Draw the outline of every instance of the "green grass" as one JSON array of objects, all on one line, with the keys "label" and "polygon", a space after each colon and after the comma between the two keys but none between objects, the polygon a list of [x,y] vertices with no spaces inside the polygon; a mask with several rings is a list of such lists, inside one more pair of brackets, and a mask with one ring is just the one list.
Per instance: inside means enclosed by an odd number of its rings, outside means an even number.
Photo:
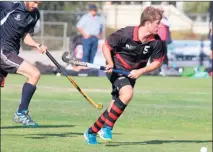
[{"label": "green grass", "polygon": [[[20,125],[13,122],[12,117],[19,103],[22,85],[26,78],[19,76],[11,75],[7,78],[5,88],[1,89],[1,148],[2,152],[125,152],[199,152],[200,148],[204,146],[208,148],[208,152],[212,152],[212,81],[210,78],[206,79],[180,78],[170,77],[141,77],[136,83],[134,98],[116,124],[113,131],[113,142],[109,144],[104,142],[99,138],[100,145],[88,145],[84,143],[83,133],[90,127],[103,110],[94,109],[69,82],[65,77],[48,76],[43,75],[40,80],[30,106],[30,111],[33,118],[40,124],[40,128],[24,128]],[[111,87],[109,81],[104,77],[73,77],[80,87],[93,99],[99,103],[103,103],[105,109],[109,104]]]}]

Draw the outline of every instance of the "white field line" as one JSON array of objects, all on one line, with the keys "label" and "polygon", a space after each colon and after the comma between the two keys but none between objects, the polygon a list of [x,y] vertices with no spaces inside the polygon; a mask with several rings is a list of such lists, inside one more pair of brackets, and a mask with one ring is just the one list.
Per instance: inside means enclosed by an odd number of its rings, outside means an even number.
[{"label": "white field line", "polygon": [[[144,107],[158,109],[169,108],[173,109],[177,108],[186,109],[212,109],[212,106],[208,106],[192,105],[187,105],[171,104],[144,104],[136,102],[136,103],[133,101],[130,106],[138,106],[138,104],[140,104],[141,107]],[[87,103],[87,101],[83,101],[85,99],[82,99],[82,101],[65,100],[55,100],[51,99],[51,101],[51,102],[58,102],[56,103],[64,102],[68,102],[72,103],[73,102],[78,103],[79,101],[79,105],[81,103]],[[18,101],[18,99],[12,98],[5,98],[7,99],[2,99],[4,100],[0,102]],[[35,102],[46,102],[50,101],[50,100],[45,99],[39,100],[41,99],[32,99],[34,103]],[[104,105],[108,106],[109,102]]]},{"label": "white field line", "polygon": [[[202,95],[206,95],[211,94],[211,91],[207,92],[199,91],[187,91],[191,89],[184,89],[186,90],[178,91],[174,90],[172,87],[170,91],[168,87],[166,91],[163,88],[158,90],[158,89],[153,88],[153,90],[147,90],[145,87],[143,90],[139,90],[135,89],[134,92],[134,93],[139,94],[152,94],[157,93],[168,94],[172,93],[173,94],[193,94],[193,95],[197,94]],[[62,92],[66,91],[73,92],[78,92],[76,88],[71,88],[72,86],[70,88],[66,87],[62,87],[44,86],[40,85],[39,84],[38,89],[45,89],[49,90],[49,93],[54,92]],[[83,91],[87,92],[96,93],[109,93],[113,90],[109,89],[91,89],[80,87]],[[23,87],[20,85],[13,85],[8,84],[8,85],[1,89],[13,89],[15,88],[20,89]]]}]

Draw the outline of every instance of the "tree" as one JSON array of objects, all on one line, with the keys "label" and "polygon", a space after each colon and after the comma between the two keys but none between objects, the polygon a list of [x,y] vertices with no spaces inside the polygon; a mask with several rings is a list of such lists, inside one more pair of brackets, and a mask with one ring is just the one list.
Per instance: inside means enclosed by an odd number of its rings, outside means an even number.
[{"label": "tree", "polygon": [[47,1],[43,1],[45,2],[41,2],[40,6],[39,4],[39,9],[42,10],[64,10],[65,6],[65,2],[63,1],[53,1],[51,2]]},{"label": "tree", "polygon": [[209,8],[209,2],[184,2],[184,12],[187,13],[207,13]]},{"label": "tree", "polygon": [[[76,35],[78,31],[77,32],[76,25],[77,21],[79,20],[81,16],[88,12],[88,5],[92,3],[97,5],[99,12],[101,11],[103,2],[98,2],[78,1],[52,1],[50,2],[41,2],[40,6],[39,7],[40,10],[44,10],[43,19],[46,22],[64,22],[68,23],[68,33],[67,31],[68,36]],[[57,28],[46,25],[44,31],[45,31],[44,35],[58,36],[62,36],[63,32],[60,31],[64,29],[59,28],[59,25]],[[61,11],[62,12],[57,12],[57,11]]]}]

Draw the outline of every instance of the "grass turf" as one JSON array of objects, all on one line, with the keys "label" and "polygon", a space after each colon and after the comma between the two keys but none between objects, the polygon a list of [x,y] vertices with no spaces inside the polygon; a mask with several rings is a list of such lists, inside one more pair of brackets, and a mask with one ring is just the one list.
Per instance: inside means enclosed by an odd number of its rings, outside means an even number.
[{"label": "grass turf", "polygon": [[9,75],[6,81],[5,88],[1,89],[1,148],[2,152],[88,152],[124,152],[142,151],[151,152],[198,152],[203,146],[208,148],[208,152],[212,152],[212,81],[210,78],[206,79],[180,78],[170,77],[141,77],[137,82],[133,99],[126,109],[124,113],[117,122],[113,131],[113,143],[105,143],[99,138],[100,145],[88,145],[84,143],[83,133],[93,124],[96,119],[104,110],[109,104],[111,87],[109,81],[104,77],[72,77],[77,83],[90,97],[96,101],[104,104],[104,108],[101,110],[94,109],[69,82],[65,77],[60,77],[43,75],[40,80],[30,106],[30,114],[41,126],[37,128],[24,128],[20,125],[12,122],[13,115],[18,105],[21,92],[21,88],[26,78],[16,75]]}]

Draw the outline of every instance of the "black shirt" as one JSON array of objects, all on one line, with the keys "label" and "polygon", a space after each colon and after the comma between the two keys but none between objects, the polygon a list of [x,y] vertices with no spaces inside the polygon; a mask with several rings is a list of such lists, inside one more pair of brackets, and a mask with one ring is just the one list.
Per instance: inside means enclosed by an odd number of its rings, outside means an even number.
[{"label": "black shirt", "polygon": [[1,49],[5,49],[9,51],[15,51],[18,53],[19,53],[20,45],[20,40],[28,33],[33,33],[34,27],[37,21],[40,17],[39,11],[36,9],[31,12],[29,11],[28,10],[25,5],[24,2],[17,2],[19,3],[14,3],[14,4],[11,9],[5,9],[1,10]]},{"label": "black shirt", "polygon": [[14,2],[8,1],[1,1],[0,4],[0,11],[2,11],[4,9],[11,9],[14,4]]},{"label": "black shirt", "polygon": [[157,61],[161,62],[164,58],[165,52],[165,46],[158,35],[151,35],[146,43],[141,43],[138,37],[138,31],[139,27],[137,26],[128,26],[117,31],[108,36],[106,41],[105,42],[105,43],[112,52],[112,57],[115,67],[120,69],[129,70],[137,69],[145,67],[150,57],[154,60],[152,61]]}]

